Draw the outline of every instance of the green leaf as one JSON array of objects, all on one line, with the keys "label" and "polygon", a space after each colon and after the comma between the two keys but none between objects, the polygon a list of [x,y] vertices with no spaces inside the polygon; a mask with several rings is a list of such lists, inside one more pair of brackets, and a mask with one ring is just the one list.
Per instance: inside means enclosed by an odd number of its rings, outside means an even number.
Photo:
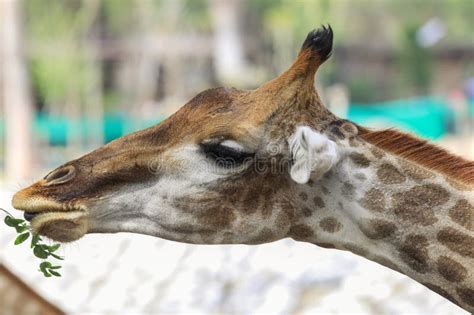
[{"label": "green leaf", "polygon": [[46,268],[51,268],[52,266],[52,264],[51,263],[47,261],[43,261],[40,265],[40,269],[42,270]]},{"label": "green leaf", "polygon": [[49,246],[49,252],[53,252],[57,250],[61,245],[62,244],[55,244],[51,246]]},{"label": "green leaf", "polygon": [[18,235],[16,239],[15,240],[14,244],[17,245],[18,245],[22,243],[28,239],[30,235],[30,234],[31,233],[28,232]]},{"label": "green leaf", "polygon": [[50,254],[45,251],[39,246],[35,246],[33,250],[34,255],[39,258],[44,259],[46,259],[49,255]]},{"label": "green leaf", "polygon": [[49,272],[46,270],[48,269],[53,265],[50,262],[46,261],[45,261],[40,264],[40,271],[44,273],[45,273]]},{"label": "green leaf", "polygon": [[20,219],[16,219],[10,216],[6,216],[4,220],[5,224],[11,227],[15,227],[20,224],[24,222],[24,220]]},{"label": "green leaf", "polygon": [[42,272],[45,277],[51,277],[51,276],[46,268],[42,268],[44,269],[39,269],[38,271]]},{"label": "green leaf", "polygon": [[53,275],[57,277],[61,277],[61,274],[58,272],[50,269],[49,272],[50,273]]},{"label": "green leaf", "polygon": [[36,246],[39,241],[41,241],[41,237],[37,234],[33,234],[33,237],[32,238],[30,247],[32,248]]},{"label": "green leaf", "polygon": [[48,254],[52,256],[55,258],[60,260],[64,260],[64,258],[55,254],[51,253]]},{"label": "green leaf", "polygon": [[49,246],[45,244],[37,244],[37,247],[40,247],[43,251],[48,252],[49,250]]},{"label": "green leaf", "polygon": [[21,233],[27,230],[28,230],[28,226],[24,225],[19,225],[15,227],[17,233]]},{"label": "green leaf", "polygon": [[60,269],[63,267],[61,266],[53,266],[49,267],[49,269]]},{"label": "green leaf", "polygon": [[4,222],[7,226],[14,227],[15,225],[12,221],[13,218],[9,216],[7,216],[4,218]]}]

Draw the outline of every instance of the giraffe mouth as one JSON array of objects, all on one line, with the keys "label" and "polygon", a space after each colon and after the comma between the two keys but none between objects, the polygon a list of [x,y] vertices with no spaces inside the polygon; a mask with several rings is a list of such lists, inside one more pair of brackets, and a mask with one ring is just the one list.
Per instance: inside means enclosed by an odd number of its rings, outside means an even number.
[{"label": "giraffe mouth", "polygon": [[15,195],[12,202],[14,208],[24,212],[24,218],[30,222],[33,233],[45,236],[59,242],[72,242],[82,237],[89,230],[89,217],[87,208],[80,206],[63,205],[55,201],[41,198],[25,198],[20,195]]}]

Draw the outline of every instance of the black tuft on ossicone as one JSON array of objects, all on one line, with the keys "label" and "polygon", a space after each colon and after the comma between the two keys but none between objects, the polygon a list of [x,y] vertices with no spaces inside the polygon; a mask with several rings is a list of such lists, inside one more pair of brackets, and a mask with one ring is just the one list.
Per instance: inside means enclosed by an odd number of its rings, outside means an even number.
[{"label": "black tuft on ossicone", "polygon": [[321,63],[328,59],[331,55],[333,43],[333,32],[331,27],[328,23],[327,27],[322,24],[322,27],[314,30],[309,33],[302,46],[302,50],[306,49],[308,48],[317,53]]}]

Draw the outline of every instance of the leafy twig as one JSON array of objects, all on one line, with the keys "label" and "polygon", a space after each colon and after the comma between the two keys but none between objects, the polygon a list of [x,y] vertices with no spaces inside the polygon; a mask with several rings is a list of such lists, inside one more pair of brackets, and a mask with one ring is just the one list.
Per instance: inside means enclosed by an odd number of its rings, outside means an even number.
[{"label": "leafy twig", "polygon": [[61,275],[57,270],[62,267],[58,265],[54,265],[50,262],[46,261],[50,256],[59,260],[63,260],[64,258],[54,253],[60,248],[60,244],[49,245],[42,243],[42,238],[37,234],[33,233],[29,224],[25,220],[16,218],[7,211],[1,208],[0,210],[6,213],[7,215],[4,220],[5,224],[15,229],[18,235],[13,244],[18,245],[26,241],[31,235],[31,241],[30,246],[33,250],[33,254],[44,261],[40,263],[39,270],[46,277],[56,276],[57,277],[61,277]]}]

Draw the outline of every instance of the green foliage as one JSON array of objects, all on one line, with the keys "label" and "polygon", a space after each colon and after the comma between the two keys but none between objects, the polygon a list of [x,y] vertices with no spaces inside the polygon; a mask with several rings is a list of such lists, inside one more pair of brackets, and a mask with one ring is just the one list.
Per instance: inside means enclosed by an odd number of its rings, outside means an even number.
[{"label": "green foliage", "polygon": [[406,26],[405,31],[402,35],[402,37],[398,59],[401,77],[399,81],[405,84],[402,88],[406,90],[412,90],[416,94],[427,94],[430,84],[432,68],[432,62],[430,52],[428,49],[419,45],[416,38],[416,33],[420,25],[414,25]]},{"label": "green foliage", "polygon": [[49,277],[53,276],[60,277],[61,275],[60,273],[56,271],[56,270],[61,268],[61,266],[55,266],[50,263],[51,262],[45,261],[40,264],[40,268],[39,271],[43,273],[45,277]]},{"label": "green foliage", "polygon": [[184,0],[184,6],[185,10],[184,11],[185,16],[183,20],[186,24],[187,28],[197,30],[203,32],[211,32],[211,19],[209,14],[208,5],[208,0]]},{"label": "green foliage", "polygon": [[10,216],[5,217],[4,221],[6,225],[10,226],[11,227],[16,227],[21,225],[21,223],[25,220],[20,219],[16,219],[9,215]]},{"label": "green foliage", "polygon": [[[26,42],[31,55],[29,59],[33,85],[42,102],[64,113],[64,105],[86,106],[93,87],[101,84],[102,68],[94,62],[94,49],[101,53],[100,38],[113,39],[119,42],[130,39],[134,42],[148,36],[160,33],[176,34],[211,33],[213,25],[211,13],[213,2],[206,0],[153,0],[147,1],[119,0],[86,1],[82,0],[51,0],[27,0],[23,2]],[[241,14],[241,25],[252,19],[258,22],[248,24],[264,28],[255,32],[256,39],[264,39],[269,62],[277,73],[283,71],[296,55],[299,46],[309,30],[329,22],[335,31],[335,47],[342,43],[347,46],[387,47],[389,51],[398,51],[397,60],[401,69],[401,74],[390,79],[390,87],[402,96],[415,85],[420,93],[426,91],[431,73],[429,51],[416,46],[413,40],[414,25],[419,26],[432,17],[438,17],[445,24],[447,36],[438,45],[449,45],[453,42],[462,44],[472,42],[472,14],[474,7],[472,0],[386,0],[382,1],[370,0],[242,0],[240,5],[244,7],[243,13],[252,12],[251,16]],[[333,82],[335,72],[343,83],[352,84],[351,90],[355,90],[359,98],[363,97],[366,82],[352,83],[338,71],[337,60],[333,59],[334,68],[326,64],[321,78],[324,83]],[[114,111],[119,103],[117,96],[123,101],[123,91],[107,86],[103,92],[106,111]],[[384,91],[391,91],[387,88],[371,92],[379,99]],[[253,42],[246,38],[246,42]]]},{"label": "green foliage", "polygon": [[91,28],[94,18],[93,7],[85,5],[86,2],[76,1],[49,1],[47,5],[41,0],[27,0],[24,5],[26,19],[25,28],[25,34],[29,44],[35,53],[30,60],[30,66],[33,85],[42,100],[49,104],[64,104],[73,101],[79,104],[98,77],[98,71],[90,61],[83,43],[83,39]]},{"label": "green foliage", "polygon": [[128,0],[123,0],[119,1],[115,0],[102,0],[102,8],[104,13],[105,27],[111,34],[117,36],[131,31],[130,25],[133,25],[134,21],[134,10],[130,7],[133,6],[132,1]]},{"label": "green foliage", "polygon": [[28,232],[18,235],[16,239],[15,240],[14,244],[17,245],[18,245],[24,242],[25,241],[29,238],[30,234],[31,233]]},{"label": "green foliage", "polygon": [[32,235],[30,246],[33,250],[33,254],[37,257],[45,261],[41,262],[39,271],[42,272],[45,277],[49,277],[54,276],[59,277],[62,275],[55,270],[62,268],[59,266],[54,266],[50,261],[46,261],[50,256],[59,260],[63,260],[64,258],[54,253],[60,248],[60,244],[49,245],[42,243],[42,239],[39,235],[32,233],[29,224],[24,220],[15,218],[9,213],[5,210],[0,208],[0,210],[6,213],[7,215],[4,220],[4,222],[6,225],[15,229],[19,235],[15,238],[14,244],[18,245],[25,242]]}]

